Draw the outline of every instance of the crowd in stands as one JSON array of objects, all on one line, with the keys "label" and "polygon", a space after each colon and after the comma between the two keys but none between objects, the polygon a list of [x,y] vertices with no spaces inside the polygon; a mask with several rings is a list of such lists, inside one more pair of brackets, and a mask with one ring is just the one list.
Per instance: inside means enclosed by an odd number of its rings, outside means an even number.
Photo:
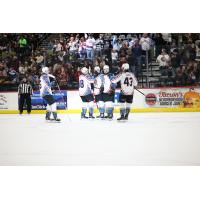
[{"label": "crowd in stands", "polygon": [[57,78],[62,88],[78,88],[78,79],[81,67],[86,66],[91,73],[95,65],[102,67],[106,64],[110,66],[113,73],[116,73],[122,64],[128,62],[131,70],[138,77],[143,76],[143,72],[146,67],[147,59],[149,64],[156,63],[159,65],[160,79],[166,86],[170,81],[173,86],[200,85],[200,34],[147,34],[142,34],[0,34],[0,87],[3,85],[18,85],[21,79],[26,76],[36,90],[39,85],[39,79],[42,66],[48,66],[50,70]]}]

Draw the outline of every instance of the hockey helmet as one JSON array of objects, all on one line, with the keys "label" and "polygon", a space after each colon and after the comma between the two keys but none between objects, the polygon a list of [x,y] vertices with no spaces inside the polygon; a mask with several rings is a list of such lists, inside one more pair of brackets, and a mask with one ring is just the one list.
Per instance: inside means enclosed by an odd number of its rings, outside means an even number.
[{"label": "hockey helmet", "polygon": [[84,67],[81,69],[81,73],[85,75],[88,74],[88,68]]},{"label": "hockey helmet", "polygon": [[103,72],[106,74],[109,73],[109,66],[107,65],[106,64],[103,68]]},{"label": "hockey helmet", "polygon": [[99,75],[100,71],[100,67],[99,66],[95,66],[94,68],[94,72],[98,73]]},{"label": "hockey helmet", "polygon": [[124,71],[129,70],[129,64],[128,63],[124,63],[121,68],[123,72]]},{"label": "hockey helmet", "polygon": [[48,74],[49,72],[49,68],[47,67],[43,67],[42,70],[43,73]]}]

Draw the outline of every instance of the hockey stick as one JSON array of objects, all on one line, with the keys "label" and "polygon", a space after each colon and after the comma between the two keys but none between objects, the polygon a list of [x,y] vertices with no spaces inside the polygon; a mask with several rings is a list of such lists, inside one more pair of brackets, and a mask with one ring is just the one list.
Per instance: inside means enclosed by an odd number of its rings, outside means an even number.
[{"label": "hockey stick", "polygon": [[[66,106],[64,98],[60,89],[60,87],[56,78],[54,78],[56,77],[52,75],[50,74],[48,75],[54,79],[60,94],[64,104],[65,108],[65,110],[67,110],[67,106]],[[72,121],[69,115],[67,114],[69,121]]]},{"label": "hockey stick", "polygon": [[135,87],[133,88],[136,90],[144,96],[147,96],[145,94]]}]

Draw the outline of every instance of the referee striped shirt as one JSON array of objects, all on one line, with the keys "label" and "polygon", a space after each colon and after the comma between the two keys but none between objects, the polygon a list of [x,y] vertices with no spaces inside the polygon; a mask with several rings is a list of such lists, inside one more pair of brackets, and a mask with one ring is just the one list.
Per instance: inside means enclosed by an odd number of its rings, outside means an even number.
[{"label": "referee striped shirt", "polygon": [[27,83],[21,83],[18,87],[18,94],[28,94],[32,95],[33,91],[31,84]]}]

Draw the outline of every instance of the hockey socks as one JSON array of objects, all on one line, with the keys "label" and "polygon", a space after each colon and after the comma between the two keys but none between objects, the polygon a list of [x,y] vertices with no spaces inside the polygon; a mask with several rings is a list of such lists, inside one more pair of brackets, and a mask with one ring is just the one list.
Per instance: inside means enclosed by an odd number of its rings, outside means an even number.
[{"label": "hockey socks", "polygon": [[104,108],[99,108],[99,112],[100,114],[104,114],[105,110]]},{"label": "hockey socks", "polygon": [[55,121],[60,121],[60,119],[58,119],[57,114],[57,112],[52,112],[53,116]]},{"label": "hockey socks", "polygon": [[82,108],[82,113],[80,114],[85,115],[86,115],[87,109],[88,108]]},{"label": "hockey socks", "polygon": [[124,108],[120,108],[120,112],[121,116],[125,116],[125,114],[126,110]]},{"label": "hockey socks", "polygon": [[109,118],[112,119],[113,117],[113,112],[114,108],[107,108],[107,117],[105,118]]},{"label": "hockey socks", "polygon": [[125,120],[126,118],[127,120],[130,112],[130,108],[126,108]]},{"label": "hockey socks", "polygon": [[82,118],[89,118],[87,117],[86,116],[87,108],[82,108],[81,117]]},{"label": "hockey socks", "polygon": [[50,120],[50,118],[51,112],[47,111],[46,114],[45,118],[46,120]]},{"label": "hockey socks", "polygon": [[92,115],[93,115],[94,111],[94,109],[95,108],[91,107],[89,109],[89,114]]},{"label": "hockey socks", "polygon": [[124,120],[125,118],[125,109],[124,108],[120,108],[120,113],[121,117],[116,120]]}]

